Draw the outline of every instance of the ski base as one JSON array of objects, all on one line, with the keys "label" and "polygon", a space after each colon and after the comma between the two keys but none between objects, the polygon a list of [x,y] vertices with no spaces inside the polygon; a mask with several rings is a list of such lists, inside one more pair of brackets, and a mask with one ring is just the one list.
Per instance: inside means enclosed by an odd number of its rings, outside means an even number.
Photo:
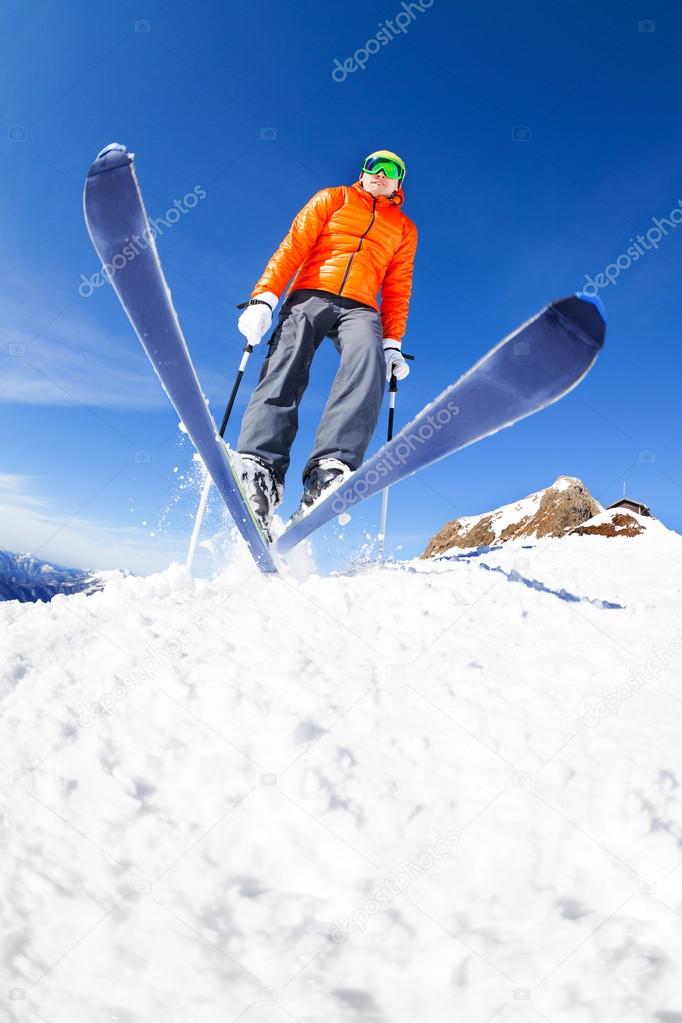
[{"label": "ski base", "polygon": [[324,498],[303,517],[291,523],[274,545],[278,552],[285,553],[331,519],[344,513],[366,499],[446,456],[501,430],[545,408],[570,392],[590,370],[603,346],[605,335],[605,313],[599,298],[579,293],[550,304],[493,348],[477,364],[430,404],[328,497]]},{"label": "ski base", "polygon": [[246,543],[259,569],[265,573],[277,573],[277,568],[269,544],[252,512],[207,405],[171,297],[161,265],[134,168],[133,157],[124,146],[114,143],[102,150],[88,171],[84,194],[85,219],[93,244],[122,305],[169,398]]}]

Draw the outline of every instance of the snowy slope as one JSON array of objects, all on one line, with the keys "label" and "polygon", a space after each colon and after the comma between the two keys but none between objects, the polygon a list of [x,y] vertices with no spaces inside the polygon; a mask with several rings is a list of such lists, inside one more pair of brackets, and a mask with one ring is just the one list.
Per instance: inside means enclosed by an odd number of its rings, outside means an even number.
[{"label": "snowy slope", "polygon": [[262,579],[243,559],[212,581],[191,581],[179,567],[148,578],[114,579],[93,596],[56,597],[50,604],[0,606],[3,891],[0,912],[4,1018],[13,1021],[157,1023],[282,1023],[521,1021],[568,1023],[682,1020],[682,977],[677,960],[682,933],[682,688],[682,539],[655,522],[638,538],[569,537],[391,566],[351,577]]},{"label": "snowy slope", "polygon": [[482,515],[464,516],[459,519],[463,530],[468,532],[480,522],[481,518],[490,516],[497,540],[507,526],[525,519],[531,519],[537,514],[545,489],[533,493],[524,498],[506,505],[501,506],[493,512]]}]

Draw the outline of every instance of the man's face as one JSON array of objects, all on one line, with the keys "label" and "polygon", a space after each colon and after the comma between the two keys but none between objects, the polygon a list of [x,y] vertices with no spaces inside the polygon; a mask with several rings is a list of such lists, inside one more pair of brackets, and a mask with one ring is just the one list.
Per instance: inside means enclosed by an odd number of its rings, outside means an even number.
[{"label": "man's face", "polygon": [[361,178],[362,188],[374,197],[383,196],[390,196],[395,192],[399,185],[398,179],[388,179],[384,172],[381,170],[378,174],[371,174],[363,171]]}]

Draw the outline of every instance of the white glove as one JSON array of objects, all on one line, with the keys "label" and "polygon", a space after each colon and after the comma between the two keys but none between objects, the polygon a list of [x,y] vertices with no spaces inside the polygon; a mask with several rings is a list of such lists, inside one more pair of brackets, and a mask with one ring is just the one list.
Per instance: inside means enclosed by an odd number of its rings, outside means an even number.
[{"label": "white glove", "polygon": [[409,365],[403,356],[400,347],[400,343],[392,339],[384,339],[383,343],[383,347],[386,364],[386,379],[390,382],[392,375],[395,375],[396,379],[400,381],[407,377],[410,371]]},{"label": "white glove", "polygon": [[247,304],[238,321],[238,328],[252,346],[259,344],[272,322],[272,314],[279,300],[278,296],[265,292],[254,297],[258,300],[256,304]]}]

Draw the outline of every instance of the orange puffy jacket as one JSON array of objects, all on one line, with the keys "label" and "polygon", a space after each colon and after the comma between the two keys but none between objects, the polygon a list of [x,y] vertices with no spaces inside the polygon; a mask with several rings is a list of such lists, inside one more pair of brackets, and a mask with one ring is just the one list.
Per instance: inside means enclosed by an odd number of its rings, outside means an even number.
[{"label": "orange puffy jacket", "polygon": [[296,275],[289,290],[316,289],[351,298],[377,309],[377,294],[381,288],[381,317],[384,337],[400,341],[405,331],[412,281],[413,265],[417,242],[417,227],[400,209],[404,193],[399,189],[390,197],[373,197],[357,182],[350,186],[329,187],[316,193],[296,216],[288,233],[272,256],[251,297],[265,291],[281,296],[292,275]]}]

